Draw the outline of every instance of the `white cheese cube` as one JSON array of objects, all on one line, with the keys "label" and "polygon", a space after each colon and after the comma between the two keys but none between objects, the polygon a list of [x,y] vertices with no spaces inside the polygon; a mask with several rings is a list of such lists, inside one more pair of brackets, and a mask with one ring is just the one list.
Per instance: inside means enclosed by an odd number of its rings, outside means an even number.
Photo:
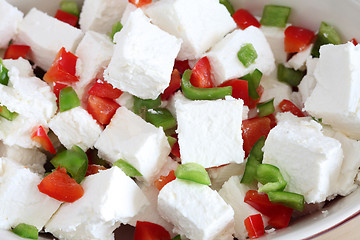
[{"label": "white cheese cube", "polygon": [[178,101],[175,103],[178,126],[177,131],[182,163],[196,162],[206,168],[218,166],[230,163],[242,163],[244,160],[244,152],[242,148],[243,143],[241,126],[242,122],[243,101],[227,97],[226,100],[215,100],[211,101],[207,100],[193,101]]},{"label": "white cheese cube", "polygon": [[181,42],[182,41],[167,33],[156,26],[150,23],[150,19],[145,16],[141,9],[131,12],[128,20],[123,28],[119,33],[115,34],[115,41],[114,52],[109,65],[104,74],[104,78],[115,87],[132,94],[140,98],[147,99],[156,99],[166,88],[169,84],[175,59],[180,49]]},{"label": "white cheese cube", "polygon": [[18,75],[21,77],[33,77],[34,75],[33,69],[29,61],[20,57],[21,58],[15,59],[17,60],[9,59],[3,59],[3,63],[6,68],[11,72],[18,71]]},{"label": "white cheese cube", "polygon": [[288,55],[285,51],[285,46],[284,42],[285,36],[284,32],[287,26],[288,28],[289,24],[284,28],[275,27],[269,26],[261,26],[261,30],[264,34],[270,46],[274,56],[276,64],[277,63],[284,63],[287,61],[287,57]]},{"label": "white cheese cube", "polygon": [[220,196],[217,192],[213,190],[208,186],[184,180],[176,179],[163,187],[158,196],[158,208],[161,216],[168,221],[175,225],[174,231],[175,233],[184,234],[188,239],[207,240],[218,239],[224,236],[231,236],[234,230],[234,211]]},{"label": "white cheese cube", "polygon": [[140,189],[132,179],[124,174],[118,167],[114,167],[89,176],[85,178],[81,185],[84,189],[84,195],[79,199],[72,203],[64,203],[45,226],[45,231],[51,233],[56,237],[63,239],[75,239],[84,240],[88,239],[99,240],[107,240],[114,239],[113,231],[123,223],[125,224],[143,208],[148,203],[146,198]]},{"label": "white cheese cube", "polygon": [[143,176],[141,178],[148,182],[152,182],[156,177],[162,167],[165,163],[166,159],[170,152],[170,147],[162,128],[157,128],[151,124],[146,122],[140,117],[124,107],[119,107],[110,123],[102,133],[94,146],[99,150],[99,156],[104,159],[112,163],[120,159],[125,160],[138,170]]},{"label": "white cheese cube", "polygon": [[308,59],[311,58],[311,53],[312,47],[313,45],[311,44],[305,49],[300,52],[299,52],[294,55],[288,60],[286,64],[290,67],[296,70],[305,70],[305,65]]},{"label": "white cheese cube", "polygon": [[15,35],[17,31],[17,27],[19,23],[23,18],[23,13],[20,11],[15,7],[10,4],[5,0],[0,0],[0,37],[1,35],[0,42],[0,48],[7,48],[10,41]]},{"label": "white cheese cube", "polygon": [[267,138],[263,149],[264,153],[263,163],[271,164],[278,167],[287,183],[286,190],[304,195],[306,203],[314,203],[324,201],[335,193],[337,189],[336,187],[343,159],[343,152],[341,147],[341,143],[337,140],[326,136],[321,132],[323,126],[310,118],[298,118],[290,113],[279,114],[277,126],[272,129]]},{"label": "white cheese cube", "polygon": [[[258,69],[265,75],[269,75],[275,68],[275,62],[273,54],[269,45],[263,33],[257,27],[250,26],[244,30],[238,29],[229,34],[222,40],[215,45],[207,54],[215,79],[217,85],[218,85],[227,80],[241,77]],[[243,45],[248,43],[252,44],[257,53],[257,57],[254,63],[247,67],[242,64],[238,58],[237,54]]]},{"label": "white cheese cube", "polygon": [[162,29],[177,37],[182,39],[183,41],[178,57],[179,60],[184,60],[188,59],[201,58],[204,53],[217,42],[221,40],[226,34],[236,28],[236,24],[225,7],[216,0],[199,0],[195,1],[191,0],[163,0],[149,6],[145,11],[147,15],[151,18],[152,22],[157,25]]},{"label": "white cheese cube", "polygon": [[0,235],[3,239],[10,240],[23,240],[25,239],[21,237],[12,232],[13,231],[8,230],[4,230],[0,229]]},{"label": "white cheese cube", "polygon": [[85,32],[91,30],[101,33],[107,34],[107,33],[111,32],[113,24],[120,20],[123,13],[128,2],[127,0],[85,0],[83,4],[82,10],[80,16],[79,22],[81,29]]},{"label": "white cheese cube", "polygon": [[360,100],[360,50],[360,46],[355,46],[351,43],[339,45],[325,45],[320,48],[320,57],[315,70],[315,76],[317,83],[312,93],[305,103],[305,110],[313,116],[317,118],[322,118],[323,122],[353,138],[360,139],[360,112],[358,109],[358,104]]},{"label": "white cheese cube", "polygon": [[87,86],[95,79],[97,74],[103,71],[108,64],[110,60],[113,53],[113,44],[108,36],[98,33],[91,31],[85,33],[84,37],[79,44],[76,50],[75,54],[78,58],[76,65],[76,74],[79,78],[79,82],[78,82],[73,86],[78,95],[81,100]]},{"label": "white cheese cube", "polygon": [[[248,234],[244,224],[244,220],[250,215],[261,214],[258,211],[248,204],[244,202],[245,194],[250,190],[255,190],[246,185],[240,183],[241,179],[241,176],[232,176],[222,187],[219,192],[220,196],[232,207],[234,211],[235,237],[240,240],[243,240],[247,238]],[[264,225],[266,228],[268,219],[266,216],[262,215],[263,221],[264,221]]]},{"label": "white cheese cube", "polygon": [[301,97],[302,106],[304,106],[304,104],[313,91],[316,85],[316,80],[314,74],[315,68],[317,63],[319,59],[317,58],[311,58],[311,57],[307,59],[306,64],[307,72],[305,76],[303,78],[298,86],[299,91],[298,91]]},{"label": "white cheese cube", "polygon": [[40,231],[53,214],[60,206],[61,202],[50,197],[40,192],[37,186],[41,181],[41,178],[37,174],[32,172],[27,168],[19,165],[7,158],[0,158],[0,163],[2,170],[0,173],[0,222],[0,229],[8,229],[22,223],[33,225]]},{"label": "white cheese cube", "polygon": [[130,110],[133,109],[134,102],[134,98],[133,95],[130,94],[126,92],[123,92],[120,96],[120,97],[114,100],[121,106],[125,107]]},{"label": "white cheese cube", "polygon": [[57,136],[62,144],[68,149],[76,145],[83,149],[85,152],[88,148],[92,148],[99,137],[102,129],[92,117],[86,110],[79,106],[79,107],[74,108],[57,114],[50,120],[49,125],[50,128]]},{"label": "white cheese cube", "polygon": [[217,191],[220,190],[224,183],[229,180],[230,177],[234,176],[238,176],[243,174],[245,169],[245,163],[240,164],[232,163],[231,163],[226,165],[218,167],[212,168],[207,169],[207,171],[211,181],[211,188]]},{"label": "white cheese cube", "polygon": [[15,43],[29,45],[31,49],[29,56],[32,61],[44,70],[47,71],[50,67],[60,49],[64,47],[69,51],[74,52],[83,35],[82,31],[66,23],[56,19],[50,16],[45,13],[33,8],[24,18],[18,27],[18,33],[15,39]]},{"label": "white cheese cube", "polygon": [[137,7],[133,4],[129,2],[126,6],[124,11],[123,13],[120,21],[123,26],[124,26],[129,17],[131,13],[137,9]]}]

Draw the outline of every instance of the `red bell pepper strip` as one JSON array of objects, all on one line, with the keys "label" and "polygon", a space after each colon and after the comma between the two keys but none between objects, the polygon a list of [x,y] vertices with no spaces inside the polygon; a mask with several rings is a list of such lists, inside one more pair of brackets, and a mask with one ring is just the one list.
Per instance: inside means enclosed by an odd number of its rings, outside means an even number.
[{"label": "red bell pepper strip", "polygon": [[308,29],[294,26],[291,26],[287,27],[284,33],[285,33],[285,37],[284,41],[285,45],[285,51],[289,53],[294,53],[299,52],[303,50],[310,45],[315,35],[316,34],[312,31]]},{"label": "red bell pepper strip", "polygon": [[105,81],[97,79],[94,84],[90,89],[89,92],[88,90],[89,95],[94,95],[98,97],[108,98],[112,99],[116,99],[122,95],[120,94],[124,93],[119,89],[115,88],[109,83]]},{"label": "red bell pepper strip", "polygon": [[294,115],[298,116],[299,117],[305,117],[305,115],[295,104],[288,100],[284,99],[279,103],[279,107],[282,113],[283,112],[290,112]]},{"label": "red bell pepper strip", "polygon": [[57,200],[67,202],[73,202],[77,200],[83,196],[84,190],[80,184],[79,184],[72,178],[68,175],[65,168],[58,167],[55,171],[48,175],[42,180],[38,186],[39,191]]},{"label": "red bell pepper strip", "polygon": [[209,88],[214,87],[214,84],[212,79],[211,68],[210,63],[207,57],[203,57],[197,62],[192,70],[190,81],[193,86],[203,88]]},{"label": "red bell pepper strip", "polygon": [[53,145],[46,132],[42,126],[39,126],[37,130],[32,134],[31,138],[32,140],[37,142],[40,143],[43,149],[50,152],[52,154],[56,154],[56,151]]},{"label": "red bell pepper strip", "polygon": [[245,156],[247,157],[251,150],[253,146],[261,136],[263,136],[267,137],[268,134],[271,129],[271,120],[267,117],[263,117],[261,118],[255,118],[244,120],[242,123],[242,130],[243,144],[243,148],[245,152]]},{"label": "red bell pepper strip", "polygon": [[57,98],[57,102],[59,105],[59,96],[60,90],[62,90],[64,88],[69,86],[69,85],[57,82],[53,82],[53,91]]},{"label": "red bell pepper strip", "polygon": [[171,240],[170,234],[169,233],[166,229],[161,226],[160,225],[149,222],[141,221],[137,221],[135,231],[134,240]]},{"label": "red bell pepper strip", "polygon": [[27,55],[30,50],[30,46],[24,45],[17,45],[11,44],[7,49],[4,55],[4,59],[17,59],[21,57],[25,59]]},{"label": "red bell pepper strip", "polygon": [[245,29],[250,26],[254,26],[258,28],[260,27],[260,23],[259,22],[251,13],[244,9],[238,9],[232,16],[233,18],[239,28],[244,30]]},{"label": "red bell pepper strip", "polygon": [[244,220],[244,224],[246,229],[248,233],[249,238],[254,239],[264,235],[265,232],[263,220],[261,214],[257,214],[255,215],[251,215]]},{"label": "red bell pepper strip", "polygon": [[92,95],[90,95],[88,99],[87,106],[87,110],[93,117],[95,119],[100,123],[105,125],[110,123],[111,118],[112,118],[116,111],[120,106],[120,105],[113,100],[111,99],[103,98]]},{"label": "red bell pepper strip", "polygon": [[129,2],[133,4],[137,7],[138,7],[138,8],[151,3],[153,1],[151,0],[129,0]]},{"label": "red bell pepper strip", "polygon": [[179,60],[175,60],[174,66],[175,67],[173,68],[178,70],[180,74],[182,74],[186,71],[184,70],[191,69],[189,65],[188,60],[181,61]]},{"label": "red bell pepper strip", "polygon": [[158,179],[154,182],[154,186],[160,191],[166,184],[176,179],[175,173],[174,170],[171,170],[168,175],[164,176],[160,176],[159,179]]},{"label": "red bell pepper strip", "polygon": [[179,71],[176,69],[174,69],[171,75],[171,79],[169,85],[164,91],[161,95],[161,100],[164,100],[162,101],[169,99],[169,97],[173,95],[173,93],[181,87],[181,79]]},{"label": "red bell pepper strip", "polygon": [[76,26],[78,22],[78,17],[74,15],[64,11],[60,9],[58,9],[55,15],[55,18],[72,26],[76,27]]},{"label": "red bell pepper strip", "polygon": [[245,105],[249,106],[249,101],[250,101],[249,97],[248,88],[248,81],[244,80],[236,79],[231,79],[233,80],[228,80],[224,82],[217,87],[221,87],[230,86],[232,87],[232,97],[236,98],[237,99],[241,99],[243,100]]}]

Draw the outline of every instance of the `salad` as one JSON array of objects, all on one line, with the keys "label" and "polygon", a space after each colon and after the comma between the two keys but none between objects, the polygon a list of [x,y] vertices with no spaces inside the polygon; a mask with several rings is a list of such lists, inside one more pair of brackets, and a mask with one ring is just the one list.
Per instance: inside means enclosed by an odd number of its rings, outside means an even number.
[{"label": "salad", "polygon": [[236,0],[157,0],[117,1],[85,0],[81,7],[76,1],[63,0],[53,17],[35,8],[24,14],[5,0],[0,0],[0,12],[5,20],[0,23],[0,47],[3,51],[0,63],[0,203],[0,233],[7,239],[38,239],[39,235],[65,239],[114,239],[114,230],[121,228],[115,239],[131,239],[120,232],[125,225],[135,227],[134,239],[254,239],[287,227],[294,219],[322,209],[325,203],[339,196],[347,196],[357,188],[360,163],[360,116],[358,112],[360,48],[355,38],[345,42],[331,24],[322,21],[317,32],[288,22],[293,9],[280,5],[266,5],[260,17],[243,8],[237,8]]}]

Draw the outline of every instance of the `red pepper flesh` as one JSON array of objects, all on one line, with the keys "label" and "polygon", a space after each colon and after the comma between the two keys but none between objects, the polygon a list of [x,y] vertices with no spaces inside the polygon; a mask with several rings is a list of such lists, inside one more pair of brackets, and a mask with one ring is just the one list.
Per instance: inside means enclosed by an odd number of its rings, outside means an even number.
[{"label": "red pepper flesh", "polygon": [[4,59],[17,59],[21,57],[25,59],[27,55],[30,50],[30,46],[24,45],[17,45],[11,44],[7,49],[4,55]]},{"label": "red pepper flesh", "polygon": [[238,27],[243,30],[250,26],[254,26],[258,28],[260,27],[260,23],[259,22],[251,13],[244,9],[239,9],[232,16]]},{"label": "red pepper flesh", "polygon": [[249,238],[254,239],[264,235],[265,232],[264,225],[261,214],[257,214],[255,215],[251,215],[244,220],[244,224],[248,233]]}]

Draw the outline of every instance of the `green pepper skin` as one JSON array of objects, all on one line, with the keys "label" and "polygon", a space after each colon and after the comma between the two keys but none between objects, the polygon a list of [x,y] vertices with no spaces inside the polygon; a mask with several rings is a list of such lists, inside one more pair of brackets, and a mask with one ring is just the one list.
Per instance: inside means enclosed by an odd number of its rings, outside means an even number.
[{"label": "green pepper skin", "polygon": [[114,35],[118,32],[120,32],[123,27],[123,26],[119,20],[118,22],[114,23],[112,27],[112,32],[110,33],[110,37],[112,40],[113,42],[114,38]]},{"label": "green pepper skin", "polygon": [[80,106],[80,100],[75,91],[72,87],[68,86],[70,87],[66,87],[60,90],[59,95],[59,111],[62,112],[69,110],[76,107]]},{"label": "green pepper skin", "polygon": [[177,123],[176,120],[169,110],[168,110],[164,108],[155,108],[157,109],[153,109],[146,111],[145,118],[146,121],[152,124],[157,127],[162,127],[164,131],[172,128],[176,127]]},{"label": "green pepper skin", "polygon": [[268,101],[257,105],[258,113],[258,117],[264,117],[269,115],[273,113],[274,113],[275,109],[273,102],[274,102],[274,98]]},{"label": "green pepper skin", "polygon": [[286,83],[293,87],[297,87],[298,86],[305,75],[305,71],[295,70],[294,69],[285,67],[283,64],[279,64],[278,67],[277,76],[279,81],[282,82]]},{"label": "green pepper skin", "polygon": [[320,53],[319,51],[321,46],[327,44],[332,44],[336,45],[341,44],[341,39],[339,35],[335,29],[330,25],[324,22],[322,22],[319,29],[319,32],[316,39],[312,49],[311,51],[311,55],[316,58],[320,57]]},{"label": "green pepper skin", "polygon": [[183,164],[179,165],[175,171],[175,174],[176,178],[195,182],[201,184],[208,185],[212,184],[211,183],[210,179],[206,170],[202,165],[195,163],[185,163],[187,164]]},{"label": "green pepper skin", "polygon": [[21,223],[11,230],[11,231],[17,235],[23,238],[32,239],[38,239],[38,230],[35,226],[23,223]]},{"label": "green pepper skin", "polygon": [[248,184],[252,184],[256,179],[256,173],[258,165],[262,163],[263,157],[263,153],[262,149],[264,145],[265,141],[265,137],[263,136],[259,138],[259,139],[254,145],[251,150],[247,159],[245,170],[241,180],[241,183]]},{"label": "green pepper skin", "polygon": [[298,211],[303,211],[305,202],[304,197],[304,196],[299,194],[290,192],[275,191],[273,192],[268,192],[267,194],[271,202],[278,203],[287,207],[294,209]]},{"label": "green pepper skin", "polygon": [[9,79],[8,74],[8,70],[4,65],[2,61],[2,59],[0,59],[0,84],[2,84],[6,86],[8,85]]},{"label": "green pepper skin", "polygon": [[256,178],[261,184],[265,184],[263,186],[259,188],[258,192],[266,192],[279,191],[283,191],[287,184],[287,183],[284,179],[279,169],[279,168],[269,164],[259,164],[257,167],[256,174]]},{"label": "green pepper skin", "polygon": [[63,11],[73,15],[79,17],[80,13],[80,11],[78,5],[76,1],[64,0],[60,2],[60,9]]},{"label": "green pepper skin", "polygon": [[263,75],[261,71],[257,69],[256,68],[253,72],[246,75],[240,78],[240,79],[248,81],[248,92],[250,97],[254,100],[261,98],[256,90],[259,86],[262,75]]},{"label": "green pepper skin", "polygon": [[283,6],[273,5],[266,5],[263,10],[262,19],[261,17],[260,23],[261,25],[268,26],[283,28],[285,27],[289,16],[291,11],[291,8]]},{"label": "green pepper skin", "polygon": [[8,108],[6,106],[0,105],[0,116],[10,121],[14,120],[18,115],[16,112],[12,112],[8,110]]},{"label": "green pepper skin", "polygon": [[131,177],[142,176],[142,174],[134,167],[126,161],[121,159],[117,160],[119,161],[114,162],[113,166],[119,167],[127,176]]}]

